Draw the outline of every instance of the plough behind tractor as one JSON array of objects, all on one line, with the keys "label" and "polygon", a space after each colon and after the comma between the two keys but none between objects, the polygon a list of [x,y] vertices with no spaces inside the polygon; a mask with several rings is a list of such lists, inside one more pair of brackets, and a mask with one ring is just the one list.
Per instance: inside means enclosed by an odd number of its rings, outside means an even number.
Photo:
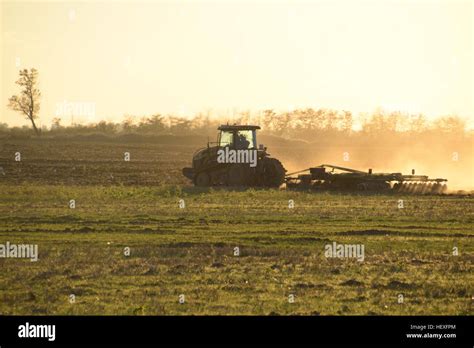
[{"label": "plough behind tractor", "polygon": [[405,175],[401,173],[374,173],[371,168],[366,172],[354,169],[327,164],[324,164],[319,166],[306,169],[286,175],[285,179],[287,188],[291,189],[318,190],[338,190],[361,191],[377,191],[384,192],[388,191],[408,193],[425,194],[438,194],[445,193],[447,189],[446,183],[448,179],[438,178],[434,179],[424,175],[416,175],[413,169],[411,175]]}]

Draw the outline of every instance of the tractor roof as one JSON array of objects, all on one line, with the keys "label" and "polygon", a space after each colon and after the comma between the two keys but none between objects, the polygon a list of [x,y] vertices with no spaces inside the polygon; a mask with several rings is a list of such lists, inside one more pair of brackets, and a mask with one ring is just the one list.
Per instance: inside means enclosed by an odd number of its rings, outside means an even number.
[{"label": "tractor roof", "polygon": [[260,126],[254,125],[237,125],[233,124],[235,125],[222,125],[218,127],[218,130],[224,131],[243,130],[255,130],[260,129]]}]

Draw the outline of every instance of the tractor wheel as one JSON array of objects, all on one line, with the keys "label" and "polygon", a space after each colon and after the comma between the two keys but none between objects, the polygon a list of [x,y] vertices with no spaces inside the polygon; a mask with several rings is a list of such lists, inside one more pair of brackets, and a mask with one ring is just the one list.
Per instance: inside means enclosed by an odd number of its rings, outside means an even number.
[{"label": "tractor wheel", "polygon": [[279,187],[284,183],[286,170],[278,159],[266,157],[263,164],[264,166],[263,180],[264,186],[271,187]]},{"label": "tractor wheel", "polygon": [[210,178],[209,174],[205,172],[198,173],[194,180],[195,186],[204,187],[206,187],[210,185]]}]

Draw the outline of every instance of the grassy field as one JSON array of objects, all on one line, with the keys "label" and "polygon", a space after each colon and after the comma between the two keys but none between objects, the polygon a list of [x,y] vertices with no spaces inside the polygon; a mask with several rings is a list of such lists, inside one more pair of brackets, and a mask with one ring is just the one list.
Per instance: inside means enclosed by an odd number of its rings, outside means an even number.
[{"label": "grassy field", "polygon": [[[201,314],[316,315],[473,314],[474,268],[474,198],[468,195],[436,196],[363,195],[294,192],[282,190],[252,190],[196,189],[188,186],[179,175],[180,168],[188,163],[194,147],[133,144],[115,146],[111,144],[21,144],[3,143],[0,152],[0,161],[4,174],[0,174],[0,243],[38,244],[39,260],[0,258],[0,314],[83,314],[178,315]],[[365,245],[365,261],[324,257],[325,246],[334,242]],[[125,149],[132,149],[132,162],[124,163],[121,157]],[[14,162],[11,152],[22,149],[22,162]],[[73,210],[68,205],[72,198],[76,205]],[[458,247],[459,256],[453,255],[453,247]],[[179,295],[184,295],[185,303],[179,303]],[[125,255],[124,248],[130,248],[130,256]],[[289,208],[289,199],[294,201],[294,208]],[[289,302],[289,295],[294,295],[294,303]],[[403,200],[403,208],[399,209],[399,200]],[[182,198],[185,208],[178,206]],[[403,294],[403,304],[397,300]]]}]

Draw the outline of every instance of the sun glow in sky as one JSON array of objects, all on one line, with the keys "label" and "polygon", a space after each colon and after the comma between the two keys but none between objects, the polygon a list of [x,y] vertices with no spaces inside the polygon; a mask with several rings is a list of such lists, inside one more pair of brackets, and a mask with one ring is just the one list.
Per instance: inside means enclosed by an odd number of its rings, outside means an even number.
[{"label": "sun glow in sky", "polygon": [[34,67],[39,70],[42,95],[41,122],[48,125],[58,113],[66,124],[71,121],[61,107],[70,104],[77,121],[92,122],[102,119],[121,121],[126,113],[141,116],[155,113],[188,115],[213,109],[216,114],[237,110],[287,109],[291,107],[325,107],[356,112],[369,112],[377,108],[424,113],[429,116],[452,114],[474,118],[473,1],[448,0],[442,1],[346,0],[324,1],[192,1],[29,2],[19,1],[1,1],[1,88],[0,121],[12,125],[29,124],[20,115],[6,108],[8,97],[19,92],[15,83],[19,69]]}]

